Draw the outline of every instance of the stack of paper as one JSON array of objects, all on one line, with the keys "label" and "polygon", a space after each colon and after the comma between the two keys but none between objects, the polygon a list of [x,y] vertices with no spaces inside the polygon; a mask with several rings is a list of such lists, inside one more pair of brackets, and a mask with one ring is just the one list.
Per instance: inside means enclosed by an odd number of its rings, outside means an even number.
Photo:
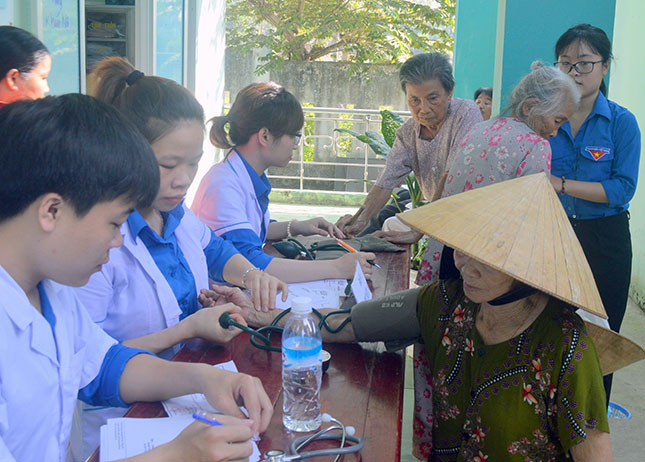
[{"label": "stack of paper", "polygon": [[[125,418],[109,419],[107,424],[101,427],[100,434],[100,462],[108,462],[141,454],[170,441],[180,434],[182,430],[193,422],[192,413],[199,412],[219,413],[208,402],[203,394],[192,394],[173,398],[162,403],[169,417],[163,418]],[[213,366],[233,372],[238,372],[233,361]],[[249,461],[260,461],[260,452],[255,442],[253,442],[253,453]],[[247,414],[246,410],[242,408],[243,413]]]}]

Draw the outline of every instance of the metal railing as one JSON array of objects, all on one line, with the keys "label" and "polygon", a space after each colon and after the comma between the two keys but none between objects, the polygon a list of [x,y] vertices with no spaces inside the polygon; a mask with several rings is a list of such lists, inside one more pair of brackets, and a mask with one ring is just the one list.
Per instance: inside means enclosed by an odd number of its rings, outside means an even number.
[{"label": "metal railing", "polygon": [[[381,119],[380,110],[311,107],[303,107],[305,115],[305,126],[303,130],[303,140],[288,165],[283,168],[271,168],[266,172],[275,190],[326,191],[365,194],[385,163],[385,159],[376,156],[369,146],[351,135],[335,131],[336,128],[347,128],[362,134],[368,131],[380,132]],[[410,117],[410,112],[392,111],[404,118]]]}]

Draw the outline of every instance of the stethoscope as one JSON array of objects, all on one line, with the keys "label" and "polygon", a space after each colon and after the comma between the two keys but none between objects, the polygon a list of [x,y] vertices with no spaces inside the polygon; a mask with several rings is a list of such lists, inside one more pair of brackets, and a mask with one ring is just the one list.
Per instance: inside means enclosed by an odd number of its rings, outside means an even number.
[{"label": "stethoscope", "polygon": [[[221,315],[219,319],[220,326],[225,329],[236,327],[251,335],[250,342],[257,348],[267,351],[281,352],[281,348],[272,346],[270,338],[273,331],[282,332],[283,328],[277,325],[284,316],[290,312],[290,308],[284,310],[277,316],[274,319],[270,325],[262,327],[256,330],[237,322],[226,312]],[[324,315],[314,308],[313,313],[319,318],[319,330],[324,328],[332,334],[340,332],[352,319],[348,317],[335,329],[331,328],[327,322],[327,320],[330,316],[350,313],[352,309],[335,310]]]},{"label": "stethoscope", "polygon": [[[343,423],[324,412],[322,416],[322,422],[332,422],[335,424],[321,430],[314,434],[301,437],[294,440],[291,444],[289,450],[290,454],[288,456],[283,450],[271,450],[266,452],[261,462],[283,462],[301,460],[305,460],[308,458],[324,456],[336,456],[333,462],[336,462],[344,455],[357,452],[363,448],[364,444],[360,438],[353,436],[355,432],[354,427],[350,426],[345,427]],[[340,445],[338,448],[317,450],[300,453],[297,452],[312,441],[333,440],[340,441]],[[350,441],[352,445],[344,445]],[[341,432],[334,432],[339,429]]]}]

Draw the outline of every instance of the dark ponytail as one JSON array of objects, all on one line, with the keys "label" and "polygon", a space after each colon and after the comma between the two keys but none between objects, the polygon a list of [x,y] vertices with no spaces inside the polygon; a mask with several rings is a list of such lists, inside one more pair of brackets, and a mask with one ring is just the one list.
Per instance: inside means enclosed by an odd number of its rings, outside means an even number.
[{"label": "dark ponytail", "polygon": [[[557,41],[555,47],[555,59],[558,60],[562,52],[575,41],[579,41],[586,44],[596,53],[602,57],[602,64],[608,64],[613,57],[611,43],[606,33],[600,28],[587,24],[579,24],[567,30]],[[606,84],[603,78],[600,86],[600,90],[606,97],[607,89]]]},{"label": "dark ponytail", "polygon": [[[296,97],[281,86],[273,82],[251,84],[240,91],[227,115],[211,119],[212,125],[210,132],[211,142],[217,147],[226,149],[236,145],[242,145],[247,143],[252,135],[263,128],[267,128],[273,136],[279,137],[286,134],[292,135],[301,130],[304,124],[304,115],[301,106]],[[228,122],[229,129],[227,134],[225,127]]]},{"label": "dark ponytail", "polygon": [[211,124],[210,135],[210,139],[212,144],[217,147],[223,149],[229,149],[233,147],[230,143],[228,137],[225,127],[228,122],[228,116],[217,116],[210,119]]},{"label": "dark ponytail", "polygon": [[22,74],[28,75],[46,57],[50,55],[48,50],[44,44],[34,36],[28,32],[12,26],[0,26],[0,79],[4,78],[11,69],[16,69]]},{"label": "dark ponytail", "polygon": [[98,99],[116,107],[137,127],[147,140],[152,143],[166,134],[183,121],[197,121],[201,124],[205,123],[203,109],[194,96],[185,88],[171,80],[155,76],[146,76],[135,68],[125,59],[118,57],[110,57],[99,62],[93,73],[95,84],[93,95]]}]

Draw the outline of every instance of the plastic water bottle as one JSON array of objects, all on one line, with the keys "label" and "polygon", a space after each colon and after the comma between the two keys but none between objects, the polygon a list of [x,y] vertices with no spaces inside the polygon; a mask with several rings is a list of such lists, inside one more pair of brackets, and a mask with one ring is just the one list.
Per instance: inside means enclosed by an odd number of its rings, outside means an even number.
[{"label": "plastic water bottle", "polygon": [[322,364],[321,357],[322,343],[321,334],[316,322],[312,316],[311,298],[303,297],[297,297],[292,300],[291,315],[286,324],[282,336],[282,373],[283,395],[283,425],[290,430],[300,432],[314,431],[321,426],[320,392],[322,373]]}]

